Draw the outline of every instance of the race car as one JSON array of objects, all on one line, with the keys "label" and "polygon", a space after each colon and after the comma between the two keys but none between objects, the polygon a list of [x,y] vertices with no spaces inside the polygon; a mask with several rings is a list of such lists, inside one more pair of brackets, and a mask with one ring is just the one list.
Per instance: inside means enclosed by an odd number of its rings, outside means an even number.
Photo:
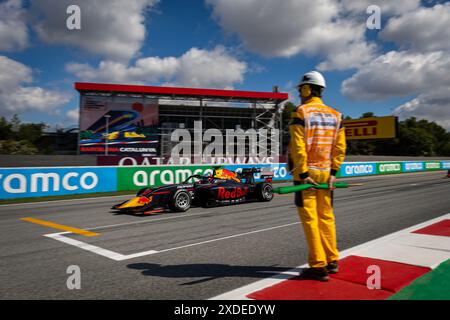
[{"label": "race car", "polygon": [[[272,172],[263,172],[258,168],[243,168],[242,172],[238,173],[222,168],[215,168],[211,175],[193,175],[189,177],[183,182],[179,184],[166,185],[158,187],[150,187],[139,190],[135,197],[131,199],[113,206],[112,209],[123,213],[144,214],[150,214],[167,211],[183,212],[188,210],[192,206],[210,207],[215,206],[237,204],[252,201],[270,201],[273,199],[272,176]],[[265,180],[262,182],[255,182],[255,174],[260,172],[260,178]]]}]

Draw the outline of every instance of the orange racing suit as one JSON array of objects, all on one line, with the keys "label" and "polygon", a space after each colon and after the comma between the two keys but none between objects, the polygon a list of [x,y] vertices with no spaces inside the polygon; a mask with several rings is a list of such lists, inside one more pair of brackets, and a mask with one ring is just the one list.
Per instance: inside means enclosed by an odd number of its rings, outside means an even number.
[{"label": "orange racing suit", "polygon": [[[302,180],[309,176],[318,183],[328,183],[330,176],[336,174],[344,160],[346,147],[345,131],[342,125],[342,115],[331,107],[324,105],[321,99],[317,97],[313,97],[304,104],[299,106],[292,115],[292,121],[289,128],[291,138],[289,145],[289,159],[293,166],[294,184],[300,184]],[[312,189],[295,193],[295,200],[308,244],[309,249],[308,262],[311,267],[325,267],[328,263],[338,260],[339,256],[336,241],[335,220],[332,205],[332,191],[328,189]]]}]

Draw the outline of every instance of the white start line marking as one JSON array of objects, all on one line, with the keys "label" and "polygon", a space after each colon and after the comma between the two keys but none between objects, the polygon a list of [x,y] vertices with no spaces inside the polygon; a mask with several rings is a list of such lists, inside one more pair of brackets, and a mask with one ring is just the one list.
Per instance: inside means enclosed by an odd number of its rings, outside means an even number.
[{"label": "white start line marking", "polygon": [[109,250],[77,240],[65,236],[66,234],[70,234],[72,232],[62,232],[43,235],[46,237],[54,239],[59,241],[102,256],[116,261],[121,261],[154,254],[176,250],[205,244],[234,238],[253,234],[272,230],[291,226],[300,224],[300,222],[290,223],[251,231],[228,236],[217,238],[176,247],[160,250],[150,250],[127,255],[125,255]]}]

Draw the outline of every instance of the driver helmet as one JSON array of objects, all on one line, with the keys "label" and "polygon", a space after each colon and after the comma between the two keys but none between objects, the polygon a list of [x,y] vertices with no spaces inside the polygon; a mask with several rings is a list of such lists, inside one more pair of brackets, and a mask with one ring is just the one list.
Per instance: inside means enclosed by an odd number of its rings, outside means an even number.
[{"label": "driver helmet", "polygon": [[212,180],[212,175],[210,174],[205,174],[202,178],[201,183],[210,183]]}]

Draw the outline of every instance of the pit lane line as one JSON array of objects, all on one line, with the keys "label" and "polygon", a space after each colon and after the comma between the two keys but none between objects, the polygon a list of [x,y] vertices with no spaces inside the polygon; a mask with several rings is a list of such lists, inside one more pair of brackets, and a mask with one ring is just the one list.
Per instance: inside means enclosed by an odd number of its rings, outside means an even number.
[{"label": "pit lane line", "polygon": [[46,237],[54,239],[59,241],[79,248],[116,261],[120,261],[127,260],[139,257],[181,249],[200,245],[234,238],[248,235],[272,230],[291,226],[300,224],[300,222],[295,222],[287,224],[251,231],[219,238],[212,239],[204,241],[181,246],[160,250],[150,250],[127,255],[125,255],[80,241],[64,236],[64,234],[69,234],[72,232],[62,232],[43,235]]},{"label": "pit lane line", "polygon": [[24,218],[19,219],[25,221],[36,224],[51,228],[62,230],[73,233],[81,235],[88,237],[98,236],[99,234],[100,233],[95,233],[87,230],[69,226],[56,223],[49,221],[34,218],[28,217]]}]

